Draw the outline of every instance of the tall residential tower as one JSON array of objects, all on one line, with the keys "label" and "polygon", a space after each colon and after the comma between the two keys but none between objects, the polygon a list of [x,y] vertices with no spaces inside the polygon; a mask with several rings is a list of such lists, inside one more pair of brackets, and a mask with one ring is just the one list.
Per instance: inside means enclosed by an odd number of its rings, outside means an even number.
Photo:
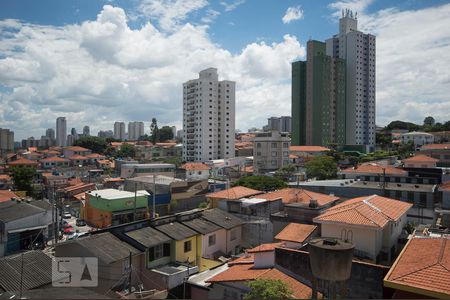
[{"label": "tall residential tower", "polygon": [[183,161],[205,161],[209,160],[234,157],[235,123],[235,82],[224,80],[219,82],[217,68],[209,68],[199,72],[199,78],[188,81],[183,84]]},{"label": "tall residential tower", "polygon": [[61,147],[67,146],[67,122],[65,117],[58,117],[56,121],[56,145],[59,146],[63,146]]},{"label": "tall residential tower", "polygon": [[125,140],[125,123],[123,122],[115,122],[114,125],[114,138],[122,141]]}]

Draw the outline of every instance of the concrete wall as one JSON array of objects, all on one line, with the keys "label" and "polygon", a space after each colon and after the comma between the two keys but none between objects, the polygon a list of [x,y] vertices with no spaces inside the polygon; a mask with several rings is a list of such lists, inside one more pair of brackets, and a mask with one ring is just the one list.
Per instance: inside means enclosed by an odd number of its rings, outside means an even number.
[{"label": "concrete wall", "polygon": [[254,264],[255,268],[270,268],[274,266],[275,264],[275,255],[274,251],[268,251],[264,252],[259,252],[254,254]]},{"label": "concrete wall", "polygon": [[274,233],[273,229],[273,225],[269,218],[260,217],[244,215],[240,214],[233,214],[245,221],[242,227],[242,247],[250,248],[261,244],[262,243],[269,243],[273,241]]},{"label": "concrete wall", "polygon": [[[361,262],[353,260],[350,279],[345,283],[348,290],[347,298],[373,298],[377,299],[382,298],[388,298],[383,285],[383,280],[389,269],[389,267]],[[312,273],[310,265],[308,252],[283,248],[277,248],[275,251],[275,261],[276,265],[280,266],[292,272],[303,282],[311,287]],[[320,292],[324,292],[324,290],[319,289]]]},{"label": "concrete wall", "polygon": [[[214,232],[203,235],[202,236],[202,257],[209,258],[213,258],[213,254],[218,251],[221,251],[225,253],[227,252],[226,245],[226,231],[225,229],[221,229]],[[215,235],[215,244],[211,246],[209,246],[209,237],[213,235]]]},{"label": "concrete wall", "polygon": [[[175,260],[179,262],[186,262],[188,259],[190,263],[196,263],[199,256],[197,252],[197,237],[200,239],[202,238],[198,236],[193,236],[187,239],[176,241],[175,246]],[[191,250],[192,251],[184,252],[184,242],[186,242],[187,241],[191,241]]]},{"label": "concrete wall", "polygon": [[[235,248],[239,246],[242,246],[243,234],[243,230],[242,226],[237,226],[229,230],[227,230],[226,245],[226,251],[227,253],[231,252],[234,253]],[[232,239],[232,231],[234,234],[236,239]]]}]

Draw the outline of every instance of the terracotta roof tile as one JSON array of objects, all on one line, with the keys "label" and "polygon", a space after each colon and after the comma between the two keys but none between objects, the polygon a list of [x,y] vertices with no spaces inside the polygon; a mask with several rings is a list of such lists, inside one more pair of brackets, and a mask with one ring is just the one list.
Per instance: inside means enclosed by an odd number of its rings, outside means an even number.
[{"label": "terracotta roof tile", "polygon": [[289,149],[292,152],[323,152],[330,151],[330,149],[325,147],[319,146],[290,146]]},{"label": "terracotta roof tile", "polygon": [[442,184],[441,185],[439,188],[440,191],[450,191],[450,181],[448,181]]},{"label": "terracotta roof tile", "polygon": [[282,272],[275,268],[274,268],[267,272],[263,274],[258,278],[277,280],[280,280],[288,284],[291,289],[293,293],[293,298],[298,299],[310,299],[312,295],[312,289],[308,286]]},{"label": "terracotta roof tile", "polygon": [[406,175],[409,173],[408,172],[400,168],[396,168],[392,166],[383,166],[372,163],[368,164],[359,165],[357,168],[348,168],[342,171],[342,173],[352,173],[373,174],[383,174],[383,170],[384,168],[386,174],[389,175]]},{"label": "terracotta roof tile", "polygon": [[202,163],[184,163],[180,168],[188,171],[195,170],[199,171],[202,170],[208,170],[211,168],[206,165]]},{"label": "terracotta roof tile", "polygon": [[106,156],[96,153],[92,153],[85,156],[87,158],[103,158]]},{"label": "terracotta roof tile", "polygon": [[70,146],[65,148],[67,150],[68,150],[80,152],[84,152],[89,151],[91,150],[83,147],[77,146]]},{"label": "terracotta roof tile", "polygon": [[40,162],[69,162],[70,160],[65,158],[57,157],[49,157],[47,158],[41,159]]},{"label": "terracotta roof tile", "polygon": [[325,205],[331,202],[339,200],[339,198],[335,196],[332,196],[303,189],[291,188],[286,188],[280,190],[256,196],[258,198],[269,200],[275,200],[281,198],[283,203],[286,204],[298,203],[309,204],[311,199],[317,200],[319,206]]},{"label": "terracotta roof tile", "polygon": [[440,238],[414,238],[409,241],[385,278],[385,282],[395,284],[395,288],[403,288],[413,287],[427,292],[428,291],[439,293],[446,298],[450,297],[450,241],[448,237]]},{"label": "terracotta roof tile", "polygon": [[300,243],[304,243],[308,238],[317,228],[317,226],[313,225],[294,223],[290,223],[280,232],[275,237],[276,240],[285,241],[295,242]]},{"label": "terracotta roof tile", "polygon": [[3,202],[8,201],[12,198],[18,197],[14,192],[7,190],[0,190],[0,202]]},{"label": "terracotta roof tile", "polygon": [[78,155],[74,155],[68,158],[71,160],[87,160],[88,158],[84,156]]},{"label": "terracotta roof tile", "polygon": [[414,156],[413,156],[403,160],[403,162],[437,162],[440,160],[424,155],[416,155]]},{"label": "terracotta roof tile", "polygon": [[450,143],[446,143],[448,144],[428,144],[424,145],[419,149],[422,150],[450,150]]},{"label": "terracotta roof tile", "polygon": [[0,180],[11,180],[11,177],[9,175],[5,174],[0,174]]},{"label": "terracotta roof tile", "polygon": [[253,253],[249,253],[246,257],[245,255],[238,258],[229,262],[228,263],[229,267],[230,266],[238,264],[253,264],[254,262],[254,255]]},{"label": "terracotta roof tile", "polygon": [[363,225],[373,227],[378,227],[383,228],[388,222],[397,220],[411,208],[413,204],[405,202],[375,195],[367,196],[355,198],[346,201],[328,209],[324,213],[313,219],[317,223],[327,222],[351,224],[352,225]]},{"label": "terracotta roof tile", "polygon": [[21,165],[38,165],[38,163],[34,161],[24,158],[20,158],[16,160],[8,163],[8,165],[12,166]]},{"label": "terracotta roof tile", "polygon": [[246,197],[254,196],[263,193],[260,191],[241,186],[237,186],[232,188],[212,193],[206,195],[207,198],[227,199],[231,200],[235,200],[240,199]]},{"label": "terracotta roof tile", "polygon": [[275,243],[270,243],[262,244],[246,251],[249,253],[267,252],[274,251],[276,247],[279,247],[283,244],[279,242]]}]

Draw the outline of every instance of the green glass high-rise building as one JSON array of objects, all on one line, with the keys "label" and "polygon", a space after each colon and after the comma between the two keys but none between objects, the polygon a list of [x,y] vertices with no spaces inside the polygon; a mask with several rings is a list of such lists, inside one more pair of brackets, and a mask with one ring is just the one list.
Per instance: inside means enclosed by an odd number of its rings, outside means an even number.
[{"label": "green glass high-rise building", "polygon": [[294,62],[292,65],[292,145],[310,145],[329,146],[333,144],[345,145],[346,91],[345,59],[336,58],[326,55],[326,44],[322,42],[312,40],[307,42],[307,60]]}]

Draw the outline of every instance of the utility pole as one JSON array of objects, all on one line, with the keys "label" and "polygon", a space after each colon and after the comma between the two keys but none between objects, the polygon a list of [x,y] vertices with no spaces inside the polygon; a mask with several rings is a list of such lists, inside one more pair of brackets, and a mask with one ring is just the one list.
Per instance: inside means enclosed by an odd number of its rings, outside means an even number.
[{"label": "utility pole", "polygon": [[23,268],[24,262],[23,258],[24,254],[22,252],[21,257],[21,269],[20,282],[20,286],[19,299],[22,299],[23,281]]},{"label": "utility pole", "polygon": [[134,206],[133,221],[136,221],[136,215],[137,199],[137,182],[135,182],[134,185],[135,192],[134,201]]},{"label": "utility pole", "polygon": [[156,218],[155,217],[155,207],[156,191],[156,176],[157,175],[153,174],[153,195],[152,195],[153,200],[152,207],[153,205],[152,210],[152,219]]},{"label": "utility pole", "polygon": [[132,264],[132,253],[130,250],[129,257],[129,271],[128,269],[129,273],[128,280],[129,294],[131,294],[132,280],[132,274],[131,270]]}]

